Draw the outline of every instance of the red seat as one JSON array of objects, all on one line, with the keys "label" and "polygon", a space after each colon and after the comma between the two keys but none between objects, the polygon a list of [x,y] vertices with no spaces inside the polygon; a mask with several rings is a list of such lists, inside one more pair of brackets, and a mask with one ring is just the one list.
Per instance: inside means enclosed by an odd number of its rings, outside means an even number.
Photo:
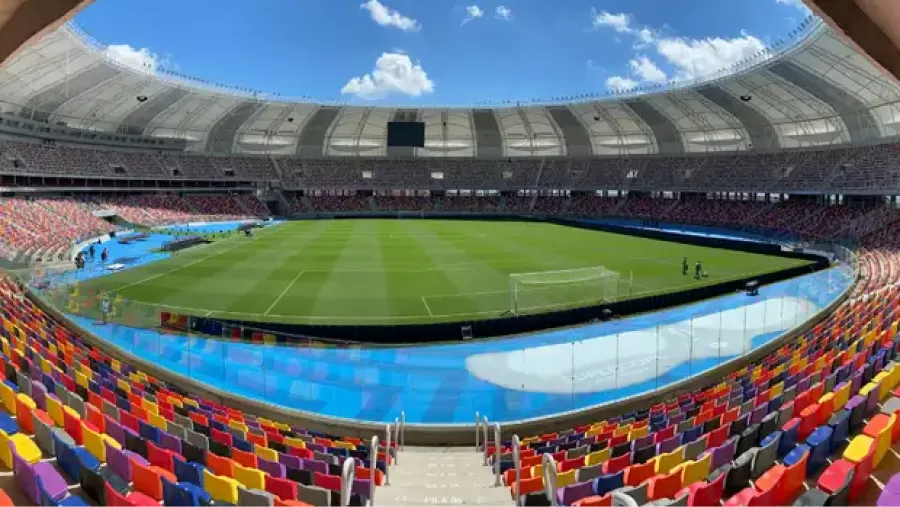
[{"label": "red seat", "polygon": [[833,494],[838,491],[845,483],[849,474],[853,473],[854,468],[854,464],[843,459],[836,460],[822,472],[817,482],[817,488],[829,494]]},{"label": "red seat", "polygon": [[[516,468],[511,468],[513,469],[506,470],[503,475],[503,483],[508,486],[512,486],[516,479]],[[532,477],[531,473],[532,467],[521,469],[521,478],[524,480]]]},{"label": "red seat", "polygon": [[273,494],[277,497],[284,500],[296,500],[298,496],[299,484],[289,479],[277,478],[267,474],[265,478],[265,487],[266,491]]},{"label": "red seat", "polygon": [[558,463],[558,472],[565,472],[571,470],[575,470],[581,468],[584,464],[585,461],[583,457],[579,458],[575,458],[562,461]]},{"label": "red seat", "polygon": [[234,478],[234,462],[232,459],[219,456],[211,452],[207,452],[206,457],[206,466],[213,474],[225,477]]},{"label": "red seat", "polygon": [[628,467],[631,463],[631,453],[628,453],[621,456],[614,458],[608,460],[602,464],[602,469],[605,474],[609,474],[616,473]]},{"label": "red seat", "polygon": [[167,449],[163,449],[148,441],[147,446],[148,453],[147,457],[150,464],[172,473],[174,473],[174,456],[177,454],[172,451]]},{"label": "red seat", "polygon": [[521,492],[516,492],[516,484],[515,480],[510,486],[510,490],[514,500],[517,494],[520,496],[544,490],[543,477],[534,477],[532,478],[522,478],[519,483],[521,487]]},{"label": "red seat", "polygon": [[[690,487],[688,502],[689,506],[715,507],[720,505],[722,499],[726,475],[726,473],[720,473],[716,479],[712,482],[706,482],[696,483]],[[682,496],[680,491],[675,498]]]},{"label": "red seat", "polygon": [[245,467],[252,468],[258,468],[258,462],[256,454],[249,452],[238,450],[240,449],[233,448],[231,452],[233,461]]},{"label": "red seat", "polygon": [[333,491],[339,492],[341,489],[341,477],[339,476],[324,474],[316,471],[314,479],[314,485],[318,487]]}]

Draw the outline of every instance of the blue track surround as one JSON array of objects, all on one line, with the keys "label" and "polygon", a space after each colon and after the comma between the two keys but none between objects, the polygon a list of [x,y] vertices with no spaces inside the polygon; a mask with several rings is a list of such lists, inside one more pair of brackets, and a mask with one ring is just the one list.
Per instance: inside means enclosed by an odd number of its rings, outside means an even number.
[{"label": "blue track surround", "polygon": [[[684,379],[748,352],[802,323],[842,295],[853,283],[853,272],[848,266],[840,266],[764,287],[756,298],[738,294],[620,320],[503,339],[453,344],[382,348],[313,348],[233,342],[97,323],[85,317],[70,316],[76,323],[105,340],[152,363],[224,391],[252,399],[331,417],[376,423],[390,422],[404,409],[408,424],[470,424],[476,410],[498,422],[511,422],[575,411],[652,390]],[[148,240],[127,245],[108,243],[112,259],[127,259],[132,266],[159,259],[160,255],[147,252],[172,237],[155,233]],[[103,270],[87,269],[82,276],[97,276]]]}]

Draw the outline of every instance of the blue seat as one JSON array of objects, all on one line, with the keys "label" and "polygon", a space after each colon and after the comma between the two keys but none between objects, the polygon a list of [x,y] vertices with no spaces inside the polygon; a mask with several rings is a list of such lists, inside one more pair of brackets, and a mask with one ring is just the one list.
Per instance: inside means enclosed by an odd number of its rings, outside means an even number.
[{"label": "blue seat", "polygon": [[848,437],[849,433],[850,412],[844,409],[843,409],[834,413],[829,419],[828,423],[833,430],[830,448],[833,450],[838,450]]},{"label": "blue seat", "polygon": [[782,436],[778,451],[778,458],[782,459],[796,446],[799,431],[800,419],[796,418],[788,422],[782,429]]},{"label": "blue seat", "polygon": [[55,450],[57,459],[57,463],[62,472],[74,481],[79,482],[81,477],[80,470],[81,465],[91,469],[96,469],[100,467],[100,462],[84,448],[75,447],[66,442],[61,439],[54,432],[53,437]]},{"label": "blue seat", "polygon": [[175,507],[182,506],[194,506],[209,505],[211,502],[211,496],[201,487],[191,483],[184,483],[174,484],[164,477],[162,477],[163,497],[163,505]]},{"label": "blue seat", "polygon": [[11,436],[19,432],[19,428],[17,423],[15,419],[3,411],[0,411],[0,428],[6,433]]},{"label": "blue seat", "polygon": [[204,485],[203,480],[203,470],[206,468],[199,464],[184,461],[177,456],[173,456],[174,466],[174,472],[179,483],[190,483],[201,487]]},{"label": "blue seat", "polygon": [[830,426],[822,425],[815,429],[806,440],[806,444],[810,449],[810,454],[807,465],[807,476],[814,476],[818,471],[827,461],[827,459],[831,452],[831,438],[833,430]]},{"label": "blue seat", "polygon": [[160,440],[160,436],[159,429],[142,421],[139,421],[139,435],[146,440],[151,441],[158,446]]},{"label": "blue seat", "polygon": [[793,465],[802,459],[805,454],[810,451],[810,447],[805,444],[799,444],[794,448],[784,457],[783,464],[788,467]]},{"label": "blue seat", "polygon": [[245,440],[238,437],[233,437],[233,447],[242,451],[249,452],[254,452],[254,445],[250,442]]},{"label": "blue seat", "polygon": [[593,480],[592,488],[595,495],[602,496],[609,492],[613,491],[624,486],[624,471],[620,471],[613,474],[605,474]]},{"label": "blue seat", "polygon": [[691,428],[683,432],[681,442],[682,445],[692,442],[698,439],[700,437],[703,427],[698,425]]}]

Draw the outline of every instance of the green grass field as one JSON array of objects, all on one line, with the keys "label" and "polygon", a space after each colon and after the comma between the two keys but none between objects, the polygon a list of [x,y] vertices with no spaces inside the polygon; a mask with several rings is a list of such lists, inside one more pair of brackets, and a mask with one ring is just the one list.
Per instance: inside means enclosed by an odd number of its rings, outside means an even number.
[{"label": "green grass field", "polygon": [[[162,305],[174,312],[247,320],[326,324],[388,324],[421,323],[498,317],[510,309],[510,274],[602,266],[619,273],[618,299],[672,291],[800,265],[803,261],[666,242],[540,223],[376,219],[297,221],[256,231],[252,239],[241,235],[181,252],[172,258],[81,283],[80,293],[106,293],[115,298]],[[524,289],[520,296],[520,312],[532,313],[597,303],[602,293],[596,280],[589,278],[565,284],[544,284],[533,292]],[[681,274],[681,256],[688,256],[692,275],[694,262],[701,260],[708,277],[698,280]]]}]

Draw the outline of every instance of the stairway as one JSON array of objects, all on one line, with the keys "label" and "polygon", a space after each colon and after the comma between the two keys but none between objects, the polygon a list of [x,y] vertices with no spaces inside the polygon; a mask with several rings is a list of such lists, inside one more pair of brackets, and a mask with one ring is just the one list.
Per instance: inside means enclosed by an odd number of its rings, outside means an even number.
[{"label": "stairway", "polygon": [[399,455],[398,465],[390,470],[390,486],[379,488],[375,499],[377,505],[512,505],[509,489],[505,487],[494,487],[495,478],[490,467],[483,465],[483,455],[470,447],[462,448],[426,448],[406,447]]}]

